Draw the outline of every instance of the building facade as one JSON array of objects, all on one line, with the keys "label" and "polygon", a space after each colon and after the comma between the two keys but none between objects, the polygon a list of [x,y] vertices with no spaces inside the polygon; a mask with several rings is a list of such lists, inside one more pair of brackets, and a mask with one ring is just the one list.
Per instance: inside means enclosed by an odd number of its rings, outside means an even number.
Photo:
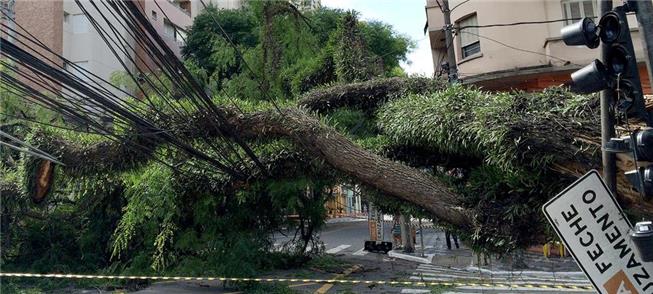
[{"label": "building facade", "polygon": [[[44,48],[36,50],[58,63],[63,62],[54,56],[58,54],[80,67],[88,70],[103,79],[109,81],[112,74],[117,71],[124,71],[123,63],[132,68],[137,68],[150,73],[156,66],[142,47],[137,46],[124,27],[116,26],[118,33],[134,50],[129,49],[124,52],[119,52],[118,58],[114,55],[74,0],[57,0],[45,1],[23,0],[0,0],[1,7],[6,14],[2,14],[2,22],[12,27],[14,22],[8,21],[7,16],[14,18],[19,25],[23,27],[51,49],[54,53],[47,52]],[[162,38],[178,57],[181,57],[181,49],[184,45],[186,34],[195,17],[204,9],[204,5],[213,5],[220,9],[237,9],[246,4],[245,0],[134,0]],[[320,7],[320,0],[292,0],[301,9],[315,9]],[[107,7],[96,2],[97,6],[111,22],[112,17]],[[85,80],[82,72],[71,68],[72,73]],[[20,36],[6,36],[11,40],[15,38],[20,41]],[[80,0],[88,6],[92,7],[88,0]],[[96,19],[101,20],[101,16],[97,13]],[[68,66],[62,63],[58,66]],[[95,9],[88,9],[93,13]],[[16,42],[20,46],[20,42]]]},{"label": "building facade", "polygon": [[[502,90],[519,89],[535,91],[548,87],[562,84],[569,80],[570,73],[600,57],[600,49],[591,49],[579,46],[567,46],[563,43],[560,32],[563,26],[572,22],[563,20],[587,17],[595,17],[600,15],[597,0],[515,0],[499,1],[477,0],[450,0],[451,18],[456,33],[452,44],[446,44],[444,32],[444,17],[440,7],[441,1],[426,0],[427,30],[429,36],[435,73],[441,73],[441,63],[447,60],[446,56],[448,45],[454,47],[456,64],[463,83],[479,85],[488,90]],[[635,15],[629,15],[628,20],[635,49],[638,58],[643,89],[645,93],[650,94],[651,90],[645,65],[642,43]],[[474,26],[518,23],[516,22],[542,22],[537,24],[511,25],[479,28]],[[615,7],[622,4],[621,1],[613,1]]]},{"label": "building facade", "polygon": [[[126,52],[118,52],[118,58],[114,55],[74,0],[35,1],[31,0],[1,0],[3,10],[22,27],[37,38],[46,46],[52,50],[35,49],[63,67],[70,67],[54,56],[60,55],[80,67],[88,70],[102,79],[109,81],[113,73],[117,71],[124,71],[122,63],[132,68],[138,68],[148,72],[156,67],[143,49],[136,45],[130,33],[123,26],[116,26],[116,33],[121,36],[126,44],[134,49],[127,48]],[[134,0],[158,33],[175,54],[180,57],[187,30],[192,24],[193,16],[200,12],[192,12],[193,6],[190,0]],[[107,18],[111,22],[114,18],[107,7],[97,4],[98,8]],[[8,37],[21,47],[28,44],[21,44],[22,38],[18,35]],[[104,22],[101,16],[93,9],[87,9],[99,20],[101,26]],[[85,80],[89,79],[80,72],[72,67],[71,72]],[[10,26],[16,26],[3,14],[2,22]],[[91,7],[89,0],[81,0],[87,7]],[[213,2],[229,2],[234,0],[213,0]],[[25,34],[20,28],[16,27],[17,32]]]},{"label": "building facade", "polygon": [[332,218],[337,217],[349,216],[351,217],[364,215],[367,213],[365,204],[361,197],[361,190],[359,186],[355,185],[337,185],[331,189],[332,194],[325,204],[325,207],[327,211],[327,216]]}]

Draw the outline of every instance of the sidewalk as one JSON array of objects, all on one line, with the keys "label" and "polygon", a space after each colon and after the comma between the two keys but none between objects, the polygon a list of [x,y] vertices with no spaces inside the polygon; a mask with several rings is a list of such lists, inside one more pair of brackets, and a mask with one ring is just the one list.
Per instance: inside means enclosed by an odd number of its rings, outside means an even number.
[{"label": "sidewalk", "polygon": [[326,222],[328,224],[337,223],[354,222],[358,222],[367,221],[367,217],[365,216],[356,217],[348,216],[342,216],[344,217],[339,217],[327,219]]},{"label": "sidewalk", "polygon": [[[484,259],[477,256],[468,248],[460,243],[460,248],[456,249],[453,243],[454,248],[450,250],[446,248],[445,233],[436,229],[428,229],[424,228],[424,257],[421,256],[422,251],[420,244],[420,235],[417,236],[417,244],[414,253],[407,254],[399,250],[391,251],[390,257],[398,258],[421,263],[428,263],[445,267],[451,267],[468,269],[472,270],[503,271],[526,271],[549,272],[565,272],[582,273],[572,257],[559,257],[547,258],[540,254],[526,252],[522,255],[526,268],[515,268],[512,256],[505,256],[500,258],[493,256],[487,258],[487,264],[485,264]],[[480,258],[481,266],[479,266],[479,260]]]}]

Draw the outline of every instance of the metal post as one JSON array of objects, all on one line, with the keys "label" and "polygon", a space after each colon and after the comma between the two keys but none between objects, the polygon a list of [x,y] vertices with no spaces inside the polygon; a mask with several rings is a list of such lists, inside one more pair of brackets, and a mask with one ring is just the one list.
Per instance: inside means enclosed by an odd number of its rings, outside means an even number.
[{"label": "metal post", "polygon": [[442,9],[444,17],[444,21],[445,25],[444,27],[445,39],[445,43],[447,51],[448,69],[448,79],[449,83],[458,83],[458,72],[456,63],[455,52],[453,42],[453,27],[451,23],[450,12],[448,0],[443,0]]},{"label": "metal post", "polygon": [[653,59],[653,1],[632,1],[635,6],[637,20],[644,53],[644,58],[646,63],[649,83],[653,88],[653,71],[651,63]]},{"label": "metal post", "polygon": [[384,225],[385,223],[383,214],[381,212],[377,212],[378,216],[377,216],[379,220],[380,226],[381,237],[381,241],[385,241],[385,230]]},{"label": "metal post", "polygon": [[425,255],[425,251],[423,239],[424,231],[423,231],[421,218],[418,219],[419,224],[420,236],[421,253],[421,257],[424,257]]},{"label": "metal post", "polygon": [[[614,109],[613,105],[614,97],[614,91],[609,89],[601,91],[600,96],[601,124],[601,138],[602,146],[604,146],[615,136],[614,121]],[[607,186],[612,193],[616,196],[617,189],[616,180],[616,158],[614,153],[608,152],[603,148],[602,152],[603,172],[603,176]],[[601,15],[612,10],[612,0],[600,0],[599,5]],[[605,44],[601,44],[601,57],[603,62],[607,65],[607,61],[609,52],[609,45]]]}]

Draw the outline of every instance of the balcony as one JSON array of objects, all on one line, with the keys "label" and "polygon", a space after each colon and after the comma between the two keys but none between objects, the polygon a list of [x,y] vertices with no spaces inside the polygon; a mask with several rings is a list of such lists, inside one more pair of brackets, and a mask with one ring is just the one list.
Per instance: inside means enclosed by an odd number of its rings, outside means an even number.
[{"label": "balcony", "polygon": [[190,16],[191,16],[191,1],[189,0],[168,0],[169,3],[176,7],[187,15]]},{"label": "balcony", "polygon": [[441,11],[440,5],[434,0],[428,0],[425,8],[427,16],[427,29],[429,36],[431,47],[433,50],[442,49],[446,48],[445,36],[443,28],[444,26],[444,16]]}]

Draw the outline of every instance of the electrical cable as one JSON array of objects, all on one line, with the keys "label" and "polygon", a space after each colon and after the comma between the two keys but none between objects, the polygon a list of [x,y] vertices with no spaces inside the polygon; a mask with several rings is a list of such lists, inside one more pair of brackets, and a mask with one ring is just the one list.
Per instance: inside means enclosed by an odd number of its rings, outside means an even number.
[{"label": "electrical cable", "polygon": [[[503,23],[483,25],[474,25],[457,27],[458,30],[460,30],[468,28],[482,28],[499,27],[503,27],[523,25],[544,24],[559,22],[568,21],[575,21],[583,19],[581,18],[563,18],[565,19],[560,19],[541,21],[528,21],[508,23]],[[595,15],[594,17],[590,17],[593,18],[597,18]]]},{"label": "electrical cable", "polygon": [[524,52],[529,53],[535,54],[563,61],[567,64],[572,64],[578,66],[583,66],[578,64],[577,64],[565,59],[551,55],[535,51],[533,51],[516,47],[502,42],[495,39],[478,34],[466,31],[462,31],[459,33],[465,33],[477,36],[477,37],[485,39],[496,43],[511,49]]},{"label": "electrical cable", "polygon": [[[169,20],[171,20],[170,16],[169,18],[168,16],[164,10],[165,9],[162,9],[157,0],[153,0],[153,1],[155,4],[157,6],[164,16],[166,18]],[[183,42],[186,43],[186,38],[180,35],[180,38],[181,36]],[[176,24],[175,27],[175,32],[177,28],[176,29]],[[143,9],[144,11],[144,8]]]},{"label": "electrical cable", "polygon": [[471,0],[466,0],[458,4],[451,9],[450,8],[450,12],[452,12],[457,8],[462,5],[470,1]]},{"label": "electrical cable", "polygon": [[[27,143],[7,133],[0,130],[0,137],[4,137],[20,145],[24,146],[23,152],[29,151],[30,155],[34,155],[61,165],[66,165],[59,161],[53,156],[35,147],[34,147]],[[0,144],[3,144],[8,147],[13,149],[20,148],[16,146],[9,143],[0,141]]]},{"label": "electrical cable", "polygon": [[[164,70],[167,70],[167,74],[171,76],[171,80],[183,83],[189,91],[191,98],[197,98],[205,107],[208,111],[213,113],[213,117],[218,125],[215,130],[225,134],[237,143],[254,162],[260,168],[265,171],[265,168],[256,157],[249,147],[229,128],[224,128],[226,121],[221,111],[217,108],[184,66],[180,62],[177,58],[167,58],[165,57],[175,55],[156,32],[149,21],[145,18],[135,4],[130,2],[118,2],[124,7],[120,7],[114,2],[110,2],[118,9],[122,9],[123,14],[135,21],[140,26],[136,29],[142,29],[148,34],[146,40],[151,40],[165,52],[165,56],[157,51],[154,52],[157,57],[164,62]],[[242,161],[237,151],[232,153]],[[230,140],[225,140],[229,149],[230,147]]]},{"label": "electrical cable", "polygon": [[[34,69],[44,73],[44,77],[62,81],[61,83],[72,87],[91,98],[97,98],[101,101],[106,102],[88,88],[68,76],[37,59],[11,43],[7,42],[4,38],[0,38],[0,43],[3,47],[3,54],[20,60]],[[91,119],[87,119],[84,115],[75,112],[67,106],[60,104],[56,104],[56,101],[49,97],[40,93],[31,87],[16,79],[8,75],[2,75],[0,77],[10,85],[16,88],[20,87],[25,91],[30,91],[34,97],[40,97],[45,100],[53,102],[59,107],[58,111],[64,113],[68,112],[93,125],[94,123],[96,128],[102,129],[109,137],[111,133]],[[108,104],[108,109],[122,114],[129,120],[134,121],[146,129],[156,130],[156,128],[141,120],[131,114],[120,109],[113,109],[114,105]],[[206,157],[184,144],[171,139],[171,138],[164,133],[158,137],[162,137],[170,141],[179,148],[188,152],[201,159],[205,159]],[[150,154],[157,153],[156,152],[132,142],[132,144],[144,149]],[[116,141],[121,142],[119,137]]]}]

